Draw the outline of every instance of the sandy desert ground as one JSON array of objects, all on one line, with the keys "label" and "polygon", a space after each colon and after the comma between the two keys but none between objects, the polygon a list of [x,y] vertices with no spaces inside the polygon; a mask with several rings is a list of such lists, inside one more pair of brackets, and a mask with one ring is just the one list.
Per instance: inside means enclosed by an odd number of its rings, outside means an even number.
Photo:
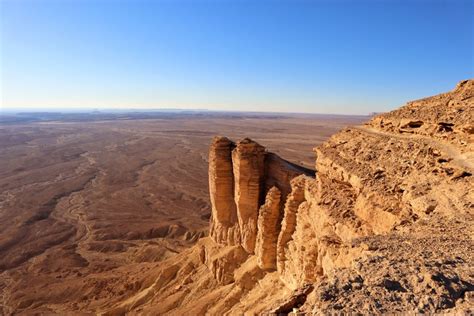
[{"label": "sandy desert ground", "polygon": [[225,135],[234,139],[250,137],[280,156],[309,168],[314,166],[314,147],[345,126],[364,122],[368,117],[298,115],[220,114],[206,115],[184,114],[142,119],[89,119],[60,119],[28,122],[6,121],[0,125],[0,315],[25,311],[45,313],[90,312],[106,309],[111,298],[117,301],[153,281],[143,277],[147,271],[159,265],[161,261],[190,246],[208,231],[210,211],[208,184],[208,147],[214,135]]}]

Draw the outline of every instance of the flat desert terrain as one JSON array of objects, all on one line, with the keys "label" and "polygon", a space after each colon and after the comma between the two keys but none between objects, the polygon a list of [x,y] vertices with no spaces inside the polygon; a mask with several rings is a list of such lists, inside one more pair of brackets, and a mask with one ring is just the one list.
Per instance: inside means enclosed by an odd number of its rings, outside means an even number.
[{"label": "flat desert terrain", "polygon": [[148,271],[159,266],[161,261],[189,247],[208,232],[210,209],[208,185],[208,151],[212,138],[218,134],[234,140],[249,137],[283,158],[308,168],[314,169],[314,147],[320,144],[343,127],[364,122],[368,117],[309,115],[204,113],[162,114],[129,116],[117,115],[104,116],[98,115],[50,115],[37,120],[3,119],[0,127],[0,315],[17,312],[62,313],[75,311],[90,312],[106,310],[109,304],[138,291],[154,280],[146,277]]}]

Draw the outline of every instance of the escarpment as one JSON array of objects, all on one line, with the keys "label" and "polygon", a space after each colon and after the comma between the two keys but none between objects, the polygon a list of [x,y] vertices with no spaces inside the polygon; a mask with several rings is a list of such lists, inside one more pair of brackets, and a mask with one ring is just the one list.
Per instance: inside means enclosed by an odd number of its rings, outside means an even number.
[{"label": "escarpment", "polygon": [[214,138],[214,140],[209,152],[209,186],[212,209],[212,219],[210,230],[210,235],[216,242],[228,245],[235,245],[240,244],[240,230],[237,221],[237,209],[233,198],[234,190],[234,179],[232,159],[232,151],[236,144],[224,137]]},{"label": "escarpment", "polygon": [[253,253],[255,246],[257,230],[257,219],[263,182],[265,168],[264,167],[264,148],[258,144],[249,139],[245,139],[237,143],[236,147],[232,152],[232,158],[234,177],[234,197],[237,210],[237,214],[241,237],[241,246],[249,253]]},{"label": "escarpment", "polygon": [[474,115],[472,108],[474,101],[474,80],[463,80],[457,84],[453,91],[422,99],[408,102],[406,106],[386,114],[379,115],[369,122],[366,126],[385,132],[401,134],[412,134],[421,136],[425,136],[435,139],[442,140],[457,146],[458,150],[465,152],[472,152],[473,148],[472,139],[474,132]]},{"label": "escarpment", "polygon": [[[268,192],[274,187],[273,192],[279,191],[280,196],[277,202],[273,201],[271,205],[275,218],[275,225],[279,226],[286,196],[291,191],[290,180],[302,174],[314,177],[314,171],[293,164],[284,160],[276,155],[265,151],[264,147],[249,139],[244,139],[236,144],[224,137],[216,137],[211,144],[209,154],[209,177],[210,197],[212,205],[212,215],[210,233],[211,238],[217,243],[224,245],[240,245],[249,254],[254,254],[257,237],[257,224],[260,206],[264,204]],[[271,212],[268,208],[262,209]],[[268,219],[263,222],[267,223]]]},{"label": "escarpment", "polygon": [[[375,117],[365,125],[345,128],[316,149],[315,173],[288,162],[248,139],[235,143],[223,137],[216,137],[211,144],[209,155],[209,182],[212,213],[209,237],[201,238],[194,247],[163,263],[163,267],[174,266],[175,279],[164,282],[160,279],[153,287],[153,298],[142,306],[144,311],[174,314],[197,314],[288,313],[294,309],[307,314],[348,313],[374,313],[468,311],[473,307],[474,276],[473,265],[474,155],[472,125],[474,114],[474,80],[462,81],[452,92],[410,103],[400,109]],[[136,308],[143,296],[143,292],[114,311],[124,311]]]},{"label": "escarpment", "polygon": [[280,218],[280,205],[281,193],[279,189],[273,186],[268,192],[265,199],[265,204],[260,207],[259,213],[257,230],[258,230],[256,249],[256,253],[259,267],[266,270],[276,268],[276,250],[278,235],[278,222]]}]

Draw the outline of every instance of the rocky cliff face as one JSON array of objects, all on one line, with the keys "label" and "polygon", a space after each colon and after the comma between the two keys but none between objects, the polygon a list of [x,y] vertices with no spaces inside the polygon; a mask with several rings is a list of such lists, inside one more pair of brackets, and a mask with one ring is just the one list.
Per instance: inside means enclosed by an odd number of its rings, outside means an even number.
[{"label": "rocky cliff face", "polygon": [[234,175],[234,198],[237,209],[238,221],[240,229],[241,245],[248,253],[254,253],[257,231],[257,220],[261,194],[262,195],[264,174],[264,148],[258,144],[248,139],[244,139],[238,143],[236,148],[232,152],[232,159]]},{"label": "rocky cliff face", "polygon": [[234,200],[234,178],[232,158],[232,151],[235,147],[235,144],[225,137],[216,137],[211,145],[209,153],[209,186],[212,209],[212,220],[210,230],[210,236],[218,243],[226,245],[236,245],[240,244],[240,231],[237,219],[237,209]]},{"label": "rocky cliff face", "polygon": [[259,211],[257,231],[258,231],[256,248],[255,252],[257,257],[257,261],[260,268],[266,270],[276,269],[276,257],[277,249],[276,251],[279,229],[280,209],[281,191],[276,187],[272,187],[266,195],[265,204],[261,206]]},{"label": "rocky cliff face", "polygon": [[[249,254],[254,254],[257,238],[257,223],[260,212],[262,216],[261,223],[262,227],[278,229],[285,198],[281,200],[282,192],[285,197],[290,191],[290,180],[302,174],[313,175],[313,171],[292,164],[271,153],[265,152],[264,147],[249,139],[244,139],[236,144],[224,137],[215,137],[211,145],[209,154],[210,160],[209,172],[210,194],[212,207],[211,231],[210,236],[217,243],[224,245],[240,245]],[[266,199],[268,203],[263,205]],[[261,205],[262,209],[258,212]]]},{"label": "rocky cliff face", "polygon": [[[212,208],[210,238],[202,238],[193,249],[169,259],[163,266],[174,271],[174,277],[166,282],[159,278],[152,287],[154,297],[148,301],[143,311],[176,314],[190,313],[194,314],[289,313],[296,309],[307,314],[324,314],[338,312],[382,313],[409,312],[472,311],[474,283],[473,259],[474,161],[474,81],[462,81],[452,92],[410,103],[398,110],[375,117],[365,125],[345,129],[316,149],[316,174],[285,161],[249,139],[234,143],[225,138],[215,138],[210,149],[209,179]],[[113,311],[120,312],[136,308],[144,297],[142,292]]]}]

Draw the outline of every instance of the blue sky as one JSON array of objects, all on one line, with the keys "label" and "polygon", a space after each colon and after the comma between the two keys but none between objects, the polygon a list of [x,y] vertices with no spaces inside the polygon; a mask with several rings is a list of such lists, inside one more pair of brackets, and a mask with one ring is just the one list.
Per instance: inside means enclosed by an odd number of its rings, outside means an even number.
[{"label": "blue sky", "polygon": [[161,1],[65,0],[51,1],[1,0],[1,108],[202,108],[222,110],[238,110],[360,114],[391,110],[410,100],[450,90],[460,80],[474,77],[474,1],[374,1],[197,1]]}]

